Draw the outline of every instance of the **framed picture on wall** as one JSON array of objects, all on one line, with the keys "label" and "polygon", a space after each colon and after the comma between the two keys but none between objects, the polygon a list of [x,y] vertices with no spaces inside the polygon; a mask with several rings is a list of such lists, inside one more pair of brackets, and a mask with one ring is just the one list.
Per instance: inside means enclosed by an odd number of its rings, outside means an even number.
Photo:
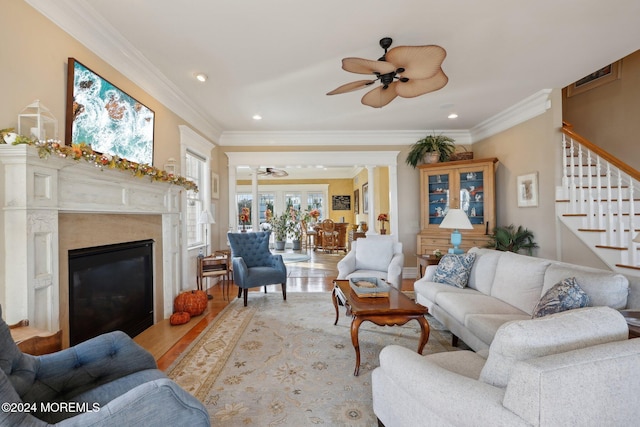
[{"label": "framed picture on wall", "polygon": [[351,210],[351,196],[349,195],[333,195],[332,198],[332,210]]},{"label": "framed picture on wall", "polygon": [[567,87],[567,97],[570,97],[619,79],[621,75],[621,61],[617,61],[602,68],[588,75],[573,83]]},{"label": "framed picture on wall", "polygon": [[363,210],[364,215],[369,213],[369,207],[368,186],[368,182],[362,185]]},{"label": "framed picture on wall", "polygon": [[219,180],[219,176],[216,172],[211,172],[211,198],[214,199],[219,199],[219,184],[220,186]]},{"label": "framed picture on wall", "polygon": [[359,189],[355,189],[357,190],[354,190],[354,212],[355,214],[359,214]]},{"label": "framed picture on wall", "polygon": [[517,195],[518,207],[534,207],[538,206],[538,178],[537,173],[538,172],[517,176]]}]

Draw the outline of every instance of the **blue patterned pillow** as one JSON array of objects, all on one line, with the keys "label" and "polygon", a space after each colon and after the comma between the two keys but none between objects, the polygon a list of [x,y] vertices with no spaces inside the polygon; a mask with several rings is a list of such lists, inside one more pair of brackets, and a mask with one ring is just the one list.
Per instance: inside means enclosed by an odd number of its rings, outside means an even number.
[{"label": "blue patterned pillow", "polygon": [[589,297],[580,287],[577,282],[575,277],[567,278],[556,284],[545,293],[534,308],[532,318],[542,317],[543,316],[573,309],[585,307],[590,305],[590,301]]},{"label": "blue patterned pillow", "polygon": [[433,277],[433,281],[462,288],[466,287],[470,274],[471,269],[475,260],[476,254],[474,253],[469,253],[465,254],[445,254],[439,262]]}]

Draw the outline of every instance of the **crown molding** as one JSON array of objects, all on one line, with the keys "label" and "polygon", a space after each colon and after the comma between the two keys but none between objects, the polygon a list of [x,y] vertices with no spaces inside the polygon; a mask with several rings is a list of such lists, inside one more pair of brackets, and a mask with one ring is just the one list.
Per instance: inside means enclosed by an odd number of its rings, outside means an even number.
[{"label": "crown molding", "polygon": [[[341,146],[347,145],[354,146],[380,146],[384,145],[395,146],[402,146],[411,145],[431,132],[420,130],[412,131],[310,131],[306,132],[300,131],[265,132],[251,131],[228,131],[223,133],[219,141],[219,145],[224,146]],[[451,137],[459,144],[471,144],[471,134],[465,130],[435,130],[434,133],[441,134]]]},{"label": "crown molding", "polygon": [[133,82],[207,137],[215,141],[219,140],[222,133],[220,126],[204,116],[194,108],[186,96],[138,50],[100,16],[90,5],[88,1],[66,0],[24,0],[31,6]]},{"label": "crown molding", "polygon": [[228,159],[228,166],[233,167],[239,166],[260,167],[264,165],[274,165],[278,166],[285,165],[313,166],[328,165],[336,167],[341,166],[352,166],[352,167],[372,165],[385,166],[396,166],[399,151],[346,151],[334,152],[330,151],[310,152],[298,152],[289,151],[285,152],[224,152]]},{"label": "crown molding", "polygon": [[550,97],[553,89],[544,89],[528,97],[516,104],[484,121],[470,129],[470,133],[473,143],[494,135],[533,118],[544,113],[551,108],[551,102]]}]

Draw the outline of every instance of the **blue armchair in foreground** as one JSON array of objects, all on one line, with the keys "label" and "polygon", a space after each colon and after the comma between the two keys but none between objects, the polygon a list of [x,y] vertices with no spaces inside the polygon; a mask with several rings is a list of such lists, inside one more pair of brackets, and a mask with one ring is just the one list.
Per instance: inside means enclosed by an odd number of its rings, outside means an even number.
[{"label": "blue armchair in foreground", "polygon": [[238,299],[244,291],[244,306],[247,306],[249,288],[264,286],[266,291],[266,285],[281,284],[282,288],[283,299],[286,300],[286,288],[287,272],[281,255],[274,255],[269,250],[270,231],[262,231],[260,232],[234,233],[228,232],[228,240],[231,246],[234,281],[239,288]]},{"label": "blue armchair in foreground", "polygon": [[210,426],[210,418],[204,406],[194,397],[168,378],[158,369],[153,356],[120,331],[104,334],[58,352],[40,356],[34,356],[22,353],[12,339],[8,325],[1,318],[0,307],[0,401],[1,405],[0,426],[70,426],[160,426],[179,425]]}]

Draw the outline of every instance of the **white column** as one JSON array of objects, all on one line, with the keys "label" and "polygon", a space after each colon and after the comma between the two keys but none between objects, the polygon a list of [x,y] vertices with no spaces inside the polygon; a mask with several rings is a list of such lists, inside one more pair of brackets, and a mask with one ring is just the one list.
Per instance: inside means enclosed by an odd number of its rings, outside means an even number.
[{"label": "white column", "polygon": [[375,165],[367,165],[368,179],[368,231],[365,233],[368,235],[378,234],[375,228],[376,221],[375,210],[376,191],[375,182],[375,178],[374,174],[375,170]]},{"label": "white column", "polygon": [[399,240],[399,223],[398,218],[399,214],[398,201],[398,191],[392,191],[392,189],[398,189],[398,184],[397,165],[388,165],[389,175],[389,196],[390,222],[391,233],[395,242]]},{"label": "white column", "polygon": [[[236,177],[237,173],[236,166],[229,165],[229,170],[228,174],[229,176],[228,187],[229,191],[228,216],[228,231],[235,231],[236,220],[235,220],[238,216],[236,198]],[[225,234],[225,240],[226,238],[226,232]]]},{"label": "white column", "polygon": [[252,206],[251,225],[253,231],[258,231],[259,220],[258,216],[259,212],[258,201],[258,167],[252,169]]}]

